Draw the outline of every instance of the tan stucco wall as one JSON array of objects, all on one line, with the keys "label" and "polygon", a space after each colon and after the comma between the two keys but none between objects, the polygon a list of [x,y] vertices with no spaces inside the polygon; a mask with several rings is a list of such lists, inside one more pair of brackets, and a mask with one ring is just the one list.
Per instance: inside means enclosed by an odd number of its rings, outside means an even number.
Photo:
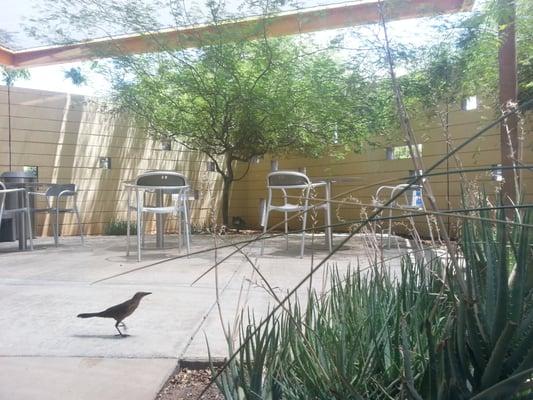
[{"label": "tan stucco wall", "polygon": [[[296,170],[305,166],[308,175],[312,177],[343,177],[352,176],[359,179],[358,183],[342,184],[333,184],[333,197],[353,203],[372,204],[372,198],[379,186],[403,183],[410,170],[414,170],[412,160],[387,160],[385,146],[377,148],[368,146],[361,154],[352,153],[340,160],[324,157],[317,160],[303,157],[286,157],[278,159],[279,169]],[[232,198],[232,215],[239,215],[252,225],[259,225],[259,201],[267,197],[265,176],[270,172],[271,156],[252,166],[245,179],[235,185]],[[495,127],[460,151],[457,157],[464,168],[480,168],[500,163],[500,138],[499,127]],[[457,106],[451,106],[448,118],[449,133],[452,145],[457,146],[494,120],[492,112],[482,107],[474,111],[463,111]],[[418,142],[423,144],[423,162],[426,168],[440,160],[448,152],[443,128],[439,121],[420,117],[413,123]],[[449,179],[445,176],[432,177],[430,180],[439,208],[448,209],[448,197],[452,208],[461,206],[461,189],[472,194],[472,187],[463,187],[459,175],[450,175]],[[333,224],[343,220],[356,220],[360,218],[363,206],[333,204]],[[475,181],[490,194],[494,194],[496,186],[487,172],[473,172],[466,174],[467,181]],[[530,131],[533,124],[529,121],[529,133],[523,146],[524,162],[533,164],[533,136]],[[523,171],[523,187],[530,195],[533,187],[533,171]],[[281,221],[281,213],[273,213],[269,225]],[[423,234],[427,234],[425,219],[418,218],[420,228]],[[454,157],[449,159],[449,170],[459,168]],[[433,172],[446,172],[445,162]],[[457,219],[452,218],[450,222],[452,232]],[[320,212],[317,225],[323,224]],[[395,145],[404,145],[400,138]],[[367,205],[366,210],[370,211],[374,208]],[[393,183],[382,183],[392,179]],[[355,188],[351,193],[342,194]],[[295,221],[294,227],[300,223]]]},{"label": "tan stucco wall", "polygon": [[[163,169],[183,172],[190,180],[191,185],[200,192],[200,199],[193,202],[192,220],[193,224],[202,226],[208,223],[212,209],[217,209],[219,186],[216,174],[207,170],[205,157],[182,148],[169,151],[162,150],[159,142],[148,138],[145,131],[134,126],[130,118],[105,112],[94,102],[81,96],[16,88],[11,88],[11,118],[13,171],[20,170],[25,166],[39,166],[39,180],[43,182],[76,183],[79,189],[79,202],[86,232],[90,234],[100,234],[108,222],[113,219],[126,220],[126,199],[122,183],[149,169]],[[7,88],[0,85],[0,172],[8,171],[8,119]],[[62,234],[77,233],[72,214],[66,214]],[[112,167],[109,171],[99,168],[99,157],[111,157]],[[44,214],[37,220],[37,232],[41,233],[46,221]],[[173,148],[179,147],[173,142]]]},{"label": "tan stucco wall", "polygon": [[[193,224],[200,226],[211,225],[213,211],[219,210],[221,182],[215,172],[207,172],[206,157],[179,147],[174,142],[172,151],[161,150],[159,142],[148,138],[145,131],[136,127],[128,116],[110,114],[92,101],[79,96],[17,88],[11,88],[11,113],[13,170],[20,170],[24,166],[39,166],[39,180],[45,182],[75,182],[80,190],[79,199],[86,232],[99,235],[110,220],[124,220],[126,216],[125,194],[121,183],[148,169],[165,169],[183,172],[200,195],[200,199],[193,202]],[[392,179],[399,184],[413,167],[411,160],[386,160],[384,147],[368,147],[360,154],[350,153],[343,159],[334,159],[326,156],[317,160],[300,157],[284,157],[279,159],[279,169],[297,169],[304,166],[311,177],[330,177],[349,176],[358,178],[356,183],[333,185],[333,195],[339,199],[368,205],[380,183]],[[271,157],[266,157],[261,162],[252,165],[247,176],[233,186],[230,215],[243,217],[249,227],[259,227],[259,202],[266,197],[265,178],[270,170]],[[461,151],[458,156],[464,168],[486,167],[500,162],[500,143],[499,128],[495,127]],[[454,107],[449,114],[449,131],[453,145],[457,145],[493,120],[492,112],[484,109],[466,112]],[[441,158],[447,150],[443,129],[438,122],[418,117],[415,132],[423,146],[424,165],[428,167]],[[449,197],[452,208],[460,205],[461,183],[458,175],[431,177],[431,183],[440,208],[446,209]],[[0,85],[0,172],[8,170],[8,121],[7,88]],[[336,204],[334,208],[334,223],[340,219],[355,220],[361,216],[361,206]],[[467,174],[468,179],[484,185],[488,193],[494,193],[495,186],[487,172],[476,172]],[[533,164],[533,139],[530,133],[523,145],[524,163]],[[73,217],[69,215],[64,218],[63,234],[76,233]],[[523,175],[523,186],[529,194],[533,185],[533,173],[527,170]],[[98,167],[98,157],[112,157],[112,168],[106,171]],[[38,220],[37,233],[51,234],[46,225],[47,221],[42,215]],[[449,170],[457,168],[455,158],[449,160]],[[446,172],[446,162],[435,171]],[[530,115],[529,127],[533,126]],[[341,194],[355,188],[348,194]],[[403,144],[400,138],[397,145]]]}]

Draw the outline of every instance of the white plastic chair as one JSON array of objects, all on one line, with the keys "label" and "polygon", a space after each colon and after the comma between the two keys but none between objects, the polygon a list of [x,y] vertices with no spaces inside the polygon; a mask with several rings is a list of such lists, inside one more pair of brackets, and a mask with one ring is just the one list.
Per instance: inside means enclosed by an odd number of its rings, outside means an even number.
[{"label": "white plastic chair", "polygon": [[[145,213],[152,213],[156,215],[172,214],[177,215],[179,220],[178,227],[178,236],[181,241],[182,237],[182,228],[184,231],[184,239],[187,250],[187,255],[190,251],[190,224],[188,207],[187,203],[189,188],[185,176],[179,173],[171,171],[150,171],[143,174],[139,175],[133,183],[127,185],[127,200],[128,204],[127,215],[127,254],[129,257],[130,251],[130,235],[131,211],[136,211],[137,242],[137,259],[141,262],[141,249],[144,242],[144,225],[142,215]],[[145,204],[145,194],[154,193],[157,198],[157,205],[149,205]],[[165,206],[164,195],[171,196],[171,206]],[[159,229],[163,229],[162,225]]]},{"label": "white plastic chair", "polygon": [[[53,218],[52,227],[55,246],[57,246],[59,242],[60,231],[59,222],[59,215],[62,213],[74,213],[76,216],[82,246],[84,243],[84,239],[83,230],[79,210],[77,206],[77,189],[75,184],[70,183],[66,184],[56,184],[46,185],[46,190],[39,192],[29,192],[29,196],[34,196],[35,200],[44,199],[46,203],[46,208],[35,208],[31,210],[34,212],[42,212],[49,213]],[[67,207],[69,200],[71,204],[71,207]]]},{"label": "white plastic chair", "polygon": [[[271,210],[284,213],[284,224],[287,247],[288,250],[288,213],[302,213],[302,231],[300,257],[304,256],[305,237],[307,221],[307,212],[311,209],[323,209],[326,214],[326,224],[329,228],[331,224],[331,218],[330,205],[328,201],[318,204],[309,206],[309,202],[313,199],[313,190],[320,187],[326,188],[327,183],[322,181],[313,183],[308,176],[303,173],[292,171],[276,171],[268,174],[267,178],[268,198],[264,210],[262,218],[263,234],[265,234],[268,228],[268,221]],[[273,191],[281,191],[283,199],[283,204],[273,204]],[[262,239],[261,254],[263,256],[264,248],[264,239]],[[294,203],[289,202],[290,198],[298,202]],[[331,252],[331,241],[328,240],[329,247]],[[291,196],[289,192],[293,193]]]},{"label": "white plastic chair", "polygon": [[392,199],[399,192],[406,189],[402,195],[401,195],[387,206],[389,211],[388,226],[388,230],[389,246],[392,232],[392,217],[394,209],[409,210],[424,210],[425,208],[423,197],[423,186],[414,184],[410,185],[405,183],[392,186],[382,186],[377,189],[373,202],[374,206],[381,207],[385,204],[384,198],[384,194],[388,192],[389,194],[387,200]]},{"label": "white plastic chair", "polygon": [[[28,234],[30,242],[30,249],[33,250],[33,239],[31,222],[30,215],[30,205],[28,193],[25,188],[19,188],[7,189],[3,182],[0,182],[0,225],[1,227],[2,219],[9,218],[21,216],[21,217],[25,217],[26,227],[28,230]],[[22,207],[20,205],[16,208],[5,209],[5,202],[7,195],[12,193],[16,194],[23,202]],[[20,235],[27,235],[24,231],[22,232],[18,232],[20,243]]]}]

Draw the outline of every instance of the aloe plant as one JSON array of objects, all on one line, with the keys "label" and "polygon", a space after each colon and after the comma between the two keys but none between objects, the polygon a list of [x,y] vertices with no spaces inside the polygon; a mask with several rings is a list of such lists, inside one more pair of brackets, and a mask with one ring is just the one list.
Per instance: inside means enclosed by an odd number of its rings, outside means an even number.
[{"label": "aloe plant", "polygon": [[[533,236],[530,226],[533,222],[533,211],[527,210],[521,224],[510,225],[505,220],[504,211],[498,212],[498,223],[490,223],[488,211],[479,212],[483,220],[476,223],[465,221],[463,225],[461,247],[464,260],[460,271],[453,271],[450,278],[454,303],[454,313],[446,340],[439,342],[427,331],[428,340],[436,343],[436,350],[430,354],[430,365],[435,374],[427,375],[424,397],[438,400],[453,399],[490,399],[533,398],[533,293],[527,282],[528,269],[531,265]],[[416,390],[411,392],[412,396],[417,396]]]},{"label": "aloe plant", "polygon": [[[249,314],[247,326],[241,328],[238,353],[218,380],[219,386],[227,399],[237,400],[364,399],[425,399],[438,400],[533,399],[533,291],[528,281],[531,265],[533,236],[532,232],[533,212],[529,210],[513,224],[506,223],[504,211],[498,212],[496,224],[487,211],[481,211],[477,222],[464,221],[460,246],[462,258],[455,269],[436,259],[427,264],[415,263],[407,256],[402,259],[401,274],[397,277],[389,275],[383,265],[375,264],[370,270],[349,272],[344,276],[332,271],[329,290],[324,296],[310,291],[304,303],[294,301],[260,327]],[[229,340],[229,351],[234,354],[233,342]]]},{"label": "aloe plant", "polygon": [[[272,317],[259,329],[253,329],[257,325],[252,313],[248,313],[248,324],[240,326],[239,343],[246,343],[239,352],[238,357],[229,363],[216,382],[220,390],[226,399],[241,400],[257,400],[266,399],[277,400],[282,398],[281,393],[275,375],[277,359],[277,351],[279,331],[279,325],[276,318]],[[230,354],[234,353],[233,338],[228,334],[227,341]],[[216,373],[213,367],[211,372]]]},{"label": "aloe plant", "polygon": [[[427,364],[428,341],[423,329],[425,321],[432,320],[433,334],[438,336],[445,326],[431,315],[437,304],[441,304],[441,311],[446,311],[448,299],[438,294],[440,283],[437,273],[427,273],[428,265],[413,264],[408,256],[403,260],[401,279],[391,276],[376,266],[370,271],[349,272],[344,276],[332,271],[329,290],[325,296],[310,291],[304,305],[296,300],[283,312],[257,330],[251,328],[257,325],[252,317],[248,317],[248,324],[240,330],[240,342],[243,346],[218,380],[219,387],[227,399],[305,399],[309,398],[346,399],[389,399],[407,392],[402,378],[403,362],[399,349],[402,341],[401,320],[406,321],[406,334],[412,346],[412,362],[416,370],[415,379],[420,382]],[[228,341],[230,353],[234,351],[232,342]],[[431,267],[440,268],[435,262]]]}]

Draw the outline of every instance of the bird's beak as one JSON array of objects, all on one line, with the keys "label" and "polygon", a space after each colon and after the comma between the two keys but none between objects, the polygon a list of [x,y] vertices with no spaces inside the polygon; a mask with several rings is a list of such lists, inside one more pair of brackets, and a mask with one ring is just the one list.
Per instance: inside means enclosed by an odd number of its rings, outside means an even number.
[{"label": "bird's beak", "polygon": [[152,294],[152,292],[146,292],[145,291],[144,296]]}]

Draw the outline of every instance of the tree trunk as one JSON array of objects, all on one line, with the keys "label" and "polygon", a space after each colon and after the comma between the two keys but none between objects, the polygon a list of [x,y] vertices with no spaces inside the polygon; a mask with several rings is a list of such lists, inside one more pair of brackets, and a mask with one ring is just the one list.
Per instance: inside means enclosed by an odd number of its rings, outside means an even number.
[{"label": "tree trunk", "polygon": [[231,189],[231,187],[233,180],[226,177],[224,177],[223,181],[222,204],[222,220],[223,224],[227,227],[229,226],[229,204]]},{"label": "tree trunk", "polygon": [[229,213],[230,199],[231,187],[234,180],[234,174],[232,166],[233,158],[229,156],[226,159],[226,172],[223,176],[223,182],[222,205],[222,221],[224,226],[229,227]]}]

